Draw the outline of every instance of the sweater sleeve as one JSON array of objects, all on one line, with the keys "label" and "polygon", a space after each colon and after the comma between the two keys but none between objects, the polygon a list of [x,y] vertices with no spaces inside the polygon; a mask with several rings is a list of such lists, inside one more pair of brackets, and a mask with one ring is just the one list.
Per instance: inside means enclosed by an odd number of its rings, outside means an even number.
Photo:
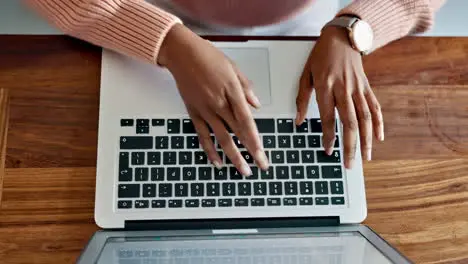
[{"label": "sweater sleeve", "polygon": [[26,0],[27,4],[40,13],[54,25],[67,34],[105,48],[155,64],[157,63],[158,52],[167,33],[175,23],[182,23],[180,19],[142,0]]},{"label": "sweater sleeve", "polygon": [[374,45],[373,49],[376,49],[409,34],[421,33],[427,31],[433,24],[435,12],[444,4],[445,0],[356,0],[340,11],[337,15],[354,15],[364,20],[370,24],[374,32]]}]

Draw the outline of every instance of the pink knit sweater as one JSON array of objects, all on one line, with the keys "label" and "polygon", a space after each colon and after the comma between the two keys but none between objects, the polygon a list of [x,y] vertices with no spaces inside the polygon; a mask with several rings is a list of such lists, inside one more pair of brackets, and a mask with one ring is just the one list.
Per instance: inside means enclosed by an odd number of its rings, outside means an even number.
[{"label": "pink knit sweater", "polygon": [[[142,0],[26,0],[32,7],[47,18],[56,26],[67,34],[109,49],[153,63],[157,61],[158,53],[165,36],[172,26],[182,22],[179,18]],[[411,33],[425,32],[432,25],[435,11],[441,7],[445,0],[355,0],[336,15],[349,14],[355,15],[367,21],[372,26],[375,36],[375,49]],[[172,0],[175,5],[192,17],[206,22],[240,27],[245,26],[259,26],[278,22],[289,18],[311,4],[314,0]]]}]

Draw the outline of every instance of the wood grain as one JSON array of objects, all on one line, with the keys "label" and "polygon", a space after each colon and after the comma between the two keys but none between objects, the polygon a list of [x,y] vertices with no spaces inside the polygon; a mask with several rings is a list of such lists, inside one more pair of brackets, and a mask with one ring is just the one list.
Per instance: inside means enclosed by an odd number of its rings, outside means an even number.
[{"label": "wood grain", "polygon": [[4,178],[5,160],[6,153],[7,139],[8,124],[9,112],[8,90],[0,88],[0,205],[2,200],[3,182]]},{"label": "wood grain", "polygon": [[[100,49],[77,40],[61,36],[0,36],[0,85],[10,90],[10,120],[4,181],[3,201],[0,208],[0,259],[2,263],[73,263],[92,234],[96,229],[93,218],[100,65]],[[365,222],[416,263],[468,263],[468,125],[468,38],[408,38],[393,43],[365,58],[366,72],[384,111],[386,141],[374,144],[373,161],[364,163],[368,205],[368,217]]]}]

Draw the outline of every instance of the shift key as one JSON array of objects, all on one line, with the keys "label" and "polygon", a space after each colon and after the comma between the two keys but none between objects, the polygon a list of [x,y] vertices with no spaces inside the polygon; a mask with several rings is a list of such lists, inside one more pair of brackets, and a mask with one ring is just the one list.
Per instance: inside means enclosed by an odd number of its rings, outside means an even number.
[{"label": "shift key", "polygon": [[120,149],[153,149],[153,139],[152,137],[144,136],[138,137],[140,136],[122,136],[124,137],[120,137]]}]

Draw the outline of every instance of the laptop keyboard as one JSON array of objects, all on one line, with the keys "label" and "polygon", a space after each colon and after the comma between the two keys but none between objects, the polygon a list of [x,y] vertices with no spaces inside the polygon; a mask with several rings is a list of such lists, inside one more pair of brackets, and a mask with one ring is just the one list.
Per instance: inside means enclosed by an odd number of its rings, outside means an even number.
[{"label": "laptop keyboard", "polygon": [[[319,119],[309,119],[300,126],[295,126],[293,119],[262,118],[255,119],[270,165],[269,171],[263,171],[257,168],[252,157],[234,135],[233,140],[252,169],[253,175],[249,177],[243,177],[224,154],[214,136],[212,138],[224,165],[220,170],[211,165],[200,145],[192,122],[188,119],[120,119],[120,126],[127,136],[120,136],[120,149],[118,159],[118,174],[117,209],[122,210],[137,209],[176,208],[245,207],[310,206],[345,206],[345,183],[342,170],[338,136],[331,156],[326,155],[321,143],[322,131]],[[152,135],[154,131],[158,131],[159,136]]]}]

